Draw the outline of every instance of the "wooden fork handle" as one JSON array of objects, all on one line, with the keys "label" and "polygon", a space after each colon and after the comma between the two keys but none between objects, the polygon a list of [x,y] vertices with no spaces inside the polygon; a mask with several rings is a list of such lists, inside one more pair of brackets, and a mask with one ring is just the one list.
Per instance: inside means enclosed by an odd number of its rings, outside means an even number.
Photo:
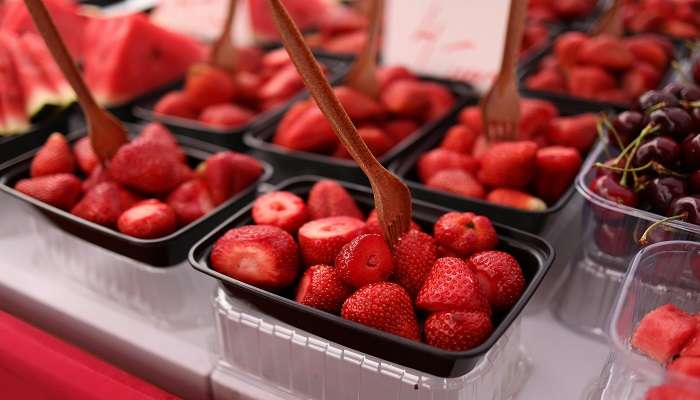
[{"label": "wooden fork handle", "polygon": [[283,43],[309,91],[321,110],[330,122],[336,134],[363,171],[369,176],[376,167],[383,168],[373,155],[356,130],[353,123],[337,98],[310,50],[306,44],[299,30],[290,17],[280,0],[267,0]]},{"label": "wooden fork handle", "polygon": [[[232,28],[238,2],[237,0],[229,0],[227,7],[227,13],[221,33],[213,45],[210,56],[210,62],[215,65],[229,69],[234,69],[236,60],[227,60],[222,58],[233,52],[235,46],[231,38]],[[231,48],[231,51],[224,51],[225,48]]]},{"label": "wooden fork handle", "polygon": [[374,99],[379,98],[379,84],[376,77],[377,55],[379,47],[379,36],[381,31],[382,25],[384,4],[384,0],[369,0],[367,35],[366,42],[361,52],[352,66],[347,78],[347,85]]},{"label": "wooden fork handle", "polygon": [[75,92],[86,115],[90,115],[94,110],[101,110],[97,104],[82,78],[74,61],[66,47],[42,0],[25,0],[25,4],[38,30],[46,43],[48,48],[59,67]]},{"label": "wooden fork handle", "polygon": [[517,63],[523,35],[526,17],[528,0],[511,0],[508,18],[507,30],[502,58],[500,75],[502,79],[508,77],[514,78],[516,74]]}]

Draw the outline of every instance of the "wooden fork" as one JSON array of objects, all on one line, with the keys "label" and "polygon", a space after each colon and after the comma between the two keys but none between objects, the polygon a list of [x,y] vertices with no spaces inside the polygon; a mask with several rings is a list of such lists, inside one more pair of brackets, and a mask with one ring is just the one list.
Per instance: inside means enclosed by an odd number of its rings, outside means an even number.
[{"label": "wooden fork", "polygon": [[116,153],[120,146],[128,141],[127,131],[121,123],[111,114],[103,109],[97,104],[82,78],[74,62],[58,32],[42,0],[25,0],[26,6],[53,57],[75,92],[86,117],[88,128],[88,134],[93,148],[97,156],[103,163],[109,160]]},{"label": "wooden fork", "polygon": [[409,230],[411,217],[411,202],[410,191],[402,181],[388,171],[378,162],[357,132],[351,120],[335,95],[330,85],[304,40],[300,32],[279,0],[268,0],[272,14],[281,36],[282,41],[312,96],[333,127],[336,134],[370,181],[380,224],[387,242],[393,245],[403,234]]},{"label": "wooden fork", "polygon": [[232,28],[238,1],[236,0],[229,0],[227,14],[222,30],[219,36],[212,46],[210,57],[210,62],[217,67],[230,71],[235,71],[237,64],[237,52],[232,39]]},{"label": "wooden fork", "polygon": [[622,0],[612,0],[612,2],[608,8],[602,13],[592,31],[595,35],[606,34],[618,37],[622,36],[624,33],[624,25],[622,17]]},{"label": "wooden fork", "polygon": [[516,137],[518,122],[520,118],[520,98],[518,90],[516,73],[518,56],[522,40],[527,7],[527,0],[511,0],[507,31],[500,70],[491,87],[483,97],[480,104],[482,113],[483,125],[487,135],[492,140],[512,140]]},{"label": "wooden fork", "polygon": [[375,99],[379,97],[379,84],[376,76],[377,64],[377,55],[379,44],[379,35],[381,31],[384,2],[383,0],[370,0],[368,12],[367,39],[363,49],[352,66],[350,71],[346,80],[346,85],[370,97]]}]

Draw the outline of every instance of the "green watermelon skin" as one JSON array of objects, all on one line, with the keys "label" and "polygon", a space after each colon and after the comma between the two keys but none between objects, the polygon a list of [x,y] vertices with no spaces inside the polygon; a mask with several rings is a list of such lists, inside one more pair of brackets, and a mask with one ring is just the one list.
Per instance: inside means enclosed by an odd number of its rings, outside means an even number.
[{"label": "green watermelon skin", "polygon": [[26,132],[30,126],[28,118],[25,109],[25,104],[21,89],[18,83],[19,79],[8,49],[4,46],[0,46],[0,106],[3,111],[3,119],[1,135],[11,135]]},{"label": "green watermelon skin", "polygon": [[84,76],[96,99],[101,105],[110,106],[121,104],[162,86],[181,79],[191,65],[204,59],[205,51],[204,46],[185,36],[169,31],[154,24],[141,14],[128,15],[130,16],[105,19],[92,19],[86,27],[84,47],[85,53]]},{"label": "green watermelon skin", "polygon": [[76,100],[76,95],[71,87],[66,80],[62,72],[59,68],[42,39],[36,34],[26,34],[19,38],[19,45],[22,51],[29,56],[42,71],[42,75],[45,76],[51,87],[56,94],[56,104],[60,106],[66,106],[72,103]]}]

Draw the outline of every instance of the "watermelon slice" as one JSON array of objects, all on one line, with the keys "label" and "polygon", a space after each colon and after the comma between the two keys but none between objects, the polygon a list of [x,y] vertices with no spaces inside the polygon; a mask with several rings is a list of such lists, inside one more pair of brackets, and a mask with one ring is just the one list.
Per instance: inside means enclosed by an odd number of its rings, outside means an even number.
[{"label": "watermelon slice", "polygon": [[672,304],[666,304],[655,309],[643,317],[632,338],[631,344],[635,348],[661,363],[665,363],[672,357],[678,354],[692,338],[696,331],[696,321],[693,317]]},{"label": "watermelon slice", "polygon": [[37,34],[25,34],[19,40],[19,45],[21,50],[29,56],[42,71],[42,75],[46,78],[57,97],[56,98],[57,105],[64,106],[68,105],[76,100],[76,95],[56,63],[42,39]]},{"label": "watermelon slice", "polygon": [[175,81],[183,77],[190,66],[204,58],[205,52],[204,47],[188,37],[169,31],[153,24],[144,15],[134,14],[129,16],[106,19],[94,19],[87,25],[85,36],[90,39],[85,42],[85,79],[96,98],[102,105],[115,105],[125,102],[159,87]]},{"label": "watermelon slice", "polygon": [[5,46],[0,46],[0,104],[4,113],[3,128],[0,134],[15,134],[24,132],[28,130],[30,125],[24,106],[25,102],[18,81],[18,76],[13,64],[9,50]]}]

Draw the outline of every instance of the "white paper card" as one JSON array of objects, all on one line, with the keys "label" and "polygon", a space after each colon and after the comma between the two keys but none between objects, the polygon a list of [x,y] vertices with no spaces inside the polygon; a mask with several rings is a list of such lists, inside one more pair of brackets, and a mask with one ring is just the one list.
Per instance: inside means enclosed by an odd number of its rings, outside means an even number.
[{"label": "white paper card", "polygon": [[388,65],[404,65],[415,72],[471,82],[481,89],[487,88],[500,66],[506,30],[509,5],[509,0],[386,0],[384,41],[383,46],[383,62]]}]

